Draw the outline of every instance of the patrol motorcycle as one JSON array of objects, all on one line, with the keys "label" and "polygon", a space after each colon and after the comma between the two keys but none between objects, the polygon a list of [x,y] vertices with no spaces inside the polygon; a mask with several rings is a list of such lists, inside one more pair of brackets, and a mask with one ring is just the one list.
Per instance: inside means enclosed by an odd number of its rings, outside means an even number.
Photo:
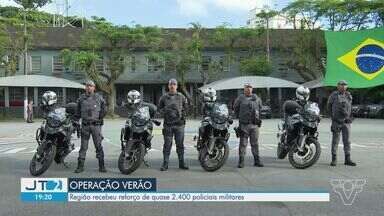
[{"label": "patrol motorcycle", "polygon": [[224,104],[219,104],[215,103],[213,106],[212,111],[202,120],[201,125],[203,129],[202,137],[200,137],[200,132],[197,141],[198,159],[200,164],[204,170],[211,172],[215,171],[221,168],[225,163],[228,158],[229,154],[229,150],[228,141],[230,134],[228,131],[229,127],[233,122],[229,115],[228,107]]},{"label": "patrol motorcycle", "polygon": [[150,118],[150,113],[149,108],[144,106],[139,108],[134,111],[132,117],[127,120],[125,124],[125,127],[121,129],[121,134],[120,138],[121,142],[121,152],[118,161],[118,167],[121,173],[125,174],[129,174],[133,172],[140,167],[141,163],[144,161],[144,157],[151,148],[151,144],[153,123],[157,126],[161,126],[161,122]]},{"label": "patrol motorcycle", "polygon": [[74,149],[74,145],[71,141],[72,135],[73,133],[77,132],[77,137],[80,137],[80,125],[74,118],[76,103],[70,103],[64,108],[57,108],[49,112],[42,123],[41,127],[36,130],[35,137],[38,145],[35,153],[30,163],[29,169],[32,176],[38,176],[44,173],[50,166],[54,160],[58,164],[62,163],[66,166],[64,162],[65,157]]},{"label": "patrol motorcycle", "polygon": [[[292,166],[298,169],[304,169],[310,167],[315,164],[318,160],[320,156],[321,152],[320,144],[318,140],[318,127],[320,120],[320,109],[316,103],[307,103],[298,113],[288,117],[287,122],[283,122],[278,125],[278,129],[279,131],[277,135],[278,140],[277,157],[280,159],[284,159],[288,153],[289,162]],[[293,131],[297,133],[296,137],[291,143],[287,143],[288,128],[291,129],[295,128],[298,129]]]}]

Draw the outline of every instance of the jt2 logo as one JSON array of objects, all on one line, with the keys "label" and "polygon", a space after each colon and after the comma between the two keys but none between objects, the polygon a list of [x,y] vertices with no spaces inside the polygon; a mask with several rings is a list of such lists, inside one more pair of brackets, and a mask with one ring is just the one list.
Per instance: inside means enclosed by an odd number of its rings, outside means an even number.
[{"label": "jt2 logo", "polygon": [[63,182],[60,180],[34,180],[31,185],[26,186],[25,189],[28,191],[33,191],[38,190],[45,191],[62,190],[63,188]]}]

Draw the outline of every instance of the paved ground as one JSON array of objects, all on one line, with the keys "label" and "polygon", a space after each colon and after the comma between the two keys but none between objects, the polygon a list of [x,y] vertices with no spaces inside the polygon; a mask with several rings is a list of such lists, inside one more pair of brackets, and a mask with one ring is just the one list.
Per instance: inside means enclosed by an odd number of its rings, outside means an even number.
[{"label": "paved ground", "polygon": [[[157,177],[159,190],[196,191],[271,191],[329,191],[331,198],[330,203],[298,203],[294,202],[256,203],[252,202],[242,203],[64,203],[24,204],[19,199],[20,177],[29,177],[28,166],[35,148],[34,133],[40,122],[32,124],[0,122],[0,215],[127,215],[365,215],[383,215],[384,207],[384,120],[357,119],[354,123],[352,129],[352,157],[359,164],[356,168],[343,166],[342,144],[339,148],[339,166],[330,168],[330,143],[329,120],[325,119],[321,122],[320,135],[320,140],[322,147],[322,154],[318,163],[310,169],[304,170],[296,170],[291,167],[287,160],[276,160],[276,126],[279,120],[264,120],[260,138],[261,146],[260,150],[266,168],[253,168],[249,148],[248,150],[247,166],[243,169],[237,169],[237,148],[238,142],[233,133],[230,140],[230,158],[222,169],[214,173],[204,172],[197,162],[197,153],[193,146],[193,137],[199,124],[199,121],[189,121],[186,130],[186,157],[190,166],[190,171],[182,171],[177,168],[177,159],[174,147],[171,157],[171,164],[168,172],[160,172],[159,168],[162,161],[162,142],[161,131],[158,127],[154,132],[153,148],[146,157],[151,167],[143,166],[129,177]],[[118,120],[107,120],[103,130],[105,138],[104,145],[106,156],[106,163],[109,173],[99,175],[93,146],[91,145],[87,155],[86,170],[83,174],[74,174],[77,154],[79,147],[79,140],[75,140],[76,147],[75,152],[70,155],[67,160],[73,168],[67,169],[54,163],[43,177],[122,177],[117,168],[117,158],[120,151],[119,136],[120,127],[124,124],[124,119]],[[365,179],[367,183],[362,191],[351,206],[345,206],[339,196],[333,191],[330,183],[331,179]]]}]

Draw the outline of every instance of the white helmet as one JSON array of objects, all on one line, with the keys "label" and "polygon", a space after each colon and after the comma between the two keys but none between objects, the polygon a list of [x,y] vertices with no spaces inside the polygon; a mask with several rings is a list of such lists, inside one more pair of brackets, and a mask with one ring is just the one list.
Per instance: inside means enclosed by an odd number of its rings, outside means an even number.
[{"label": "white helmet", "polygon": [[217,97],[216,94],[216,90],[212,88],[206,88],[208,89],[204,89],[202,93],[203,93],[203,98],[204,102],[215,102]]},{"label": "white helmet", "polygon": [[307,87],[301,86],[299,86],[296,90],[296,98],[300,101],[308,101],[308,100],[310,96],[310,91]]},{"label": "white helmet", "polygon": [[42,104],[46,106],[50,106],[56,104],[57,102],[57,96],[55,92],[51,91],[47,91],[43,94],[42,99]]},{"label": "white helmet", "polygon": [[128,104],[136,104],[141,102],[141,96],[140,92],[139,92],[136,90],[132,90],[128,92],[127,97]]}]

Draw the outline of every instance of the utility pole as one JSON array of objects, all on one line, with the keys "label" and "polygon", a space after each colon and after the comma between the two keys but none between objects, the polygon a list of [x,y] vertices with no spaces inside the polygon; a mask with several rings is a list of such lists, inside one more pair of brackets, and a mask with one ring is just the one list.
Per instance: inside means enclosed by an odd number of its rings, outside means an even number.
[{"label": "utility pole", "polygon": [[267,21],[266,26],[266,45],[267,61],[270,62],[270,37],[269,24],[270,18],[268,14],[266,20]]},{"label": "utility pole", "polygon": [[[24,56],[23,67],[24,75],[27,75],[27,60],[28,56],[27,52],[28,48],[27,43],[27,25],[26,16],[27,10],[28,9],[24,8],[24,13],[23,17],[24,21],[24,32],[23,36],[24,50]],[[27,115],[28,97],[28,87],[24,87],[24,119],[27,120]]]}]

